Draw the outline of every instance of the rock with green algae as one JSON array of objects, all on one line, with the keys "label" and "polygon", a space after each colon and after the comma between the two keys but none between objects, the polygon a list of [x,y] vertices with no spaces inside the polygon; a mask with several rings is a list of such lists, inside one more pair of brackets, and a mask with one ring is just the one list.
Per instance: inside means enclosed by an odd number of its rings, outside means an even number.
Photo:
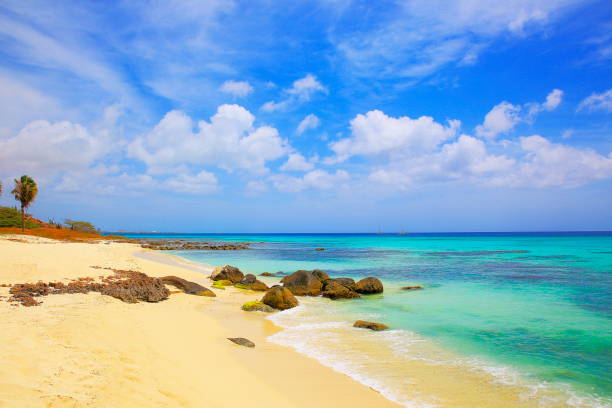
[{"label": "rock with green algae", "polygon": [[241,308],[244,311],[259,311],[269,313],[274,312],[274,308],[270,307],[272,306],[267,305],[260,301],[251,301],[243,304]]},{"label": "rock with green algae", "polygon": [[284,310],[298,306],[298,302],[294,295],[287,288],[277,285],[275,285],[267,291],[261,301],[265,304],[270,306],[276,309]]},{"label": "rock with green algae", "polygon": [[212,284],[212,288],[223,290],[225,290],[225,286],[221,284],[217,283],[219,282],[215,282]]}]

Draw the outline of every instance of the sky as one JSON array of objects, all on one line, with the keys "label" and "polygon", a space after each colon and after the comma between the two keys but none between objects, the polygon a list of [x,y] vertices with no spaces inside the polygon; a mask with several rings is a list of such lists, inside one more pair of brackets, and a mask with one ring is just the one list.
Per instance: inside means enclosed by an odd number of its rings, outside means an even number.
[{"label": "sky", "polygon": [[0,205],[16,205],[9,192],[14,179],[26,173],[38,182],[40,195],[29,211],[42,220],[84,219],[106,230],[209,232],[393,232],[612,230],[612,4],[608,1],[564,0],[444,0],[353,1],[349,0],[220,0],[82,1],[0,0],[0,178],[5,186]]}]

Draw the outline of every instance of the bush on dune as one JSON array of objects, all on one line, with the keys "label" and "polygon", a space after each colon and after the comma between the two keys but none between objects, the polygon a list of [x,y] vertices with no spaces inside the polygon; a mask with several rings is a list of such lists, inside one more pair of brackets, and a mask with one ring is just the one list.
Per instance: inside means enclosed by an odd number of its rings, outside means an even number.
[{"label": "bush on dune", "polygon": [[[0,227],[22,227],[21,219],[21,215],[20,211],[14,208],[6,207],[0,207]],[[38,228],[39,224],[36,223],[26,217],[25,222],[25,228]]]}]

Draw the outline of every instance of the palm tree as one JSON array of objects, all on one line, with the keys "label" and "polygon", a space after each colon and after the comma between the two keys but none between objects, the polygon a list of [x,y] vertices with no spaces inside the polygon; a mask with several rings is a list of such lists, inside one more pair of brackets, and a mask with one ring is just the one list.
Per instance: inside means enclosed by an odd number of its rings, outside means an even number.
[{"label": "palm tree", "polygon": [[26,175],[23,175],[19,180],[15,179],[15,187],[11,192],[14,196],[16,200],[20,202],[21,206],[22,232],[26,231],[25,230],[25,211],[35,199],[37,195],[38,191],[37,185],[33,179]]}]

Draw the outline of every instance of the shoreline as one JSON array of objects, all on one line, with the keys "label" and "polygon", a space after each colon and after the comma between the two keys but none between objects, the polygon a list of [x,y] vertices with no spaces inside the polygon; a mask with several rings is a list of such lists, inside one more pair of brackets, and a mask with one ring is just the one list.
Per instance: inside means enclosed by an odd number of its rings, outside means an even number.
[{"label": "shoreline", "polygon": [[[266,338],[281,330],[257,312],[240,311],[241,303],[261,297],[261,293],[244,293],[236,288],[216,292],[217,298],[173,294],[164,302],[128,304],[97,293],[53,295],[42,298],[42,305],[28,308],[12,306],[3,299],[0,303],[0,318],[4,321],[0,341],[5,347],[0,374],[0,407],[105,407],[109,406],[124,407],[188,407],[267,406],[274,405],[310,407],[315,400],[322,407],[352,406],[357,407],[399,407],[375,391],[289,348],[267,342]],[[182,265],[156,262],[133,254],[147,251],[130,244],[106,243],[68,243],[20,236],[29,243],[9,241],[2,237],[0,241],[0,283],[15,283],[70,279],[100,274],[89,267],[98,266],[139,270],[150,276],[176,275],[211,287],[206,276]],[[226,337],[245,337],[257,343],[255,349],[240,347],[228,341]],[[9,288],[0,288],[0,295],[6,296]],[[167,255],[155,254],[156,259]]]},{"label": "shoreline", "polygon": [[[231,375],[250,375],[251,386],[266,387],[282,403],[291,406],[305,406],[309,404],[292,400],[292,393],[310,384],[317,389],[317,394],[323,399],[340,391],[345,394],[342,400],[328,406],[380,406],[500,408],[532,407],[541,400],[525,398],[526,387],[515,384],[495,384],[495,374],[464,365],[442,366],[417,358],[399,360],[387,343],[409,333],[401,330],[392,330],[376,334],[350,327],[350,323],[334,312],[331,321],[322,323],[313,317],[337,303],[321,298],[299,298],[302,306],[282,313],[243,312],[239,309],[243,302],[259,299],[264,293],[246,291],[230,287],[225,290],[212,290],[218,295],[213,299],[174,293],[168,300],[155,304],[131,305],[95,294],[81,295],[56,295],[43,297],[43,305],[31,309],[60,306],[64,308],[73,306],[70,297],[77,296],[103,303],[92,305],[100,317],[99,307],[111,305],[128,314],[134,309],[147,307],[147,312],[133,322],[139,325],[143,320],[152,325],[156,316],[161,316],[177,335],[203,337],[201,342],[223,348],[223,357],[237,363],[226,370]],[[64,255],[72,255],[76,249],[84,249],[88,252],[109,252],[110,257],[95,258],[104,262],[104,266],[139,270],[151,276],[176,275],[210,287],[211,282],[207,277],[214,266],[190,260],[178,255],[141,248],[132,244],[105,242],[90,244],[62,243],[38,239],[40,249],[52,247],[70,249]],[[185,353],[199,353],[203,344],[167,339],[153,347],[160,354],[181,344]],[[422,339],[417,339],[422,347],[408,351],[415,357],[421,352],[443,353],[448,360],[461,357],[435,347]],[[210,381],[206,376],[184,376],[194,370],[184,356],[178,360],[187,365],[182,372],[172,375],[187,382]],[[223,337],[247,337],[257,344],[255,351],[233,346]],[[401,376],[400,380],[380,377],[379,364],[363,364],[364,356],[384,363],[384,370]],[[200,319],[219,333],[213,340],[209,332],[176,326],[193,324]],[[291,372],[293,379],[275,377],[268,372],[271,362],[282,372]],[[318,341],[334,335],[345,347]],[[3,372],[0,367],[0,406],[4,406]],[[26,254],[29,244],[11,242],[12,247]],[[546,407],[568,407],[572,404],[550,402]],[[45,273],[44,280],[60,278],[49,271],[39,271]],[[200,406],[188,398],[180,406]],[[223,400],[224,407],[244,402]],[[277,278],[261,278],[268,284],[277,283]],[[184,315],[177,319],[165,308]],[[0,238],[0,255],[4,255],[2,243],[10,242]],[[164,406],[174,406],[175,401],[169,399]],[[64,303],[55,301],[55,297],[64,299]],[[291,321],[292,315],[298,315],[298,320]],[[0,283],[7,283],[1,274]],[[28,276],[25,270],[18,276]],[[76,297],[73,303],[83,302]],[[164,306],[172,302],[176,307]],[[156,382],[165,381],[154,376]],[[215,360],[218,365],[226,360]],[[607,406],[603,405],[575,405],[580,406]],[[533,392],[539,392],[535,383]],[[406,392],[397,394],[397,388]],[[111,327],[115,322],[106,321]]]}]

